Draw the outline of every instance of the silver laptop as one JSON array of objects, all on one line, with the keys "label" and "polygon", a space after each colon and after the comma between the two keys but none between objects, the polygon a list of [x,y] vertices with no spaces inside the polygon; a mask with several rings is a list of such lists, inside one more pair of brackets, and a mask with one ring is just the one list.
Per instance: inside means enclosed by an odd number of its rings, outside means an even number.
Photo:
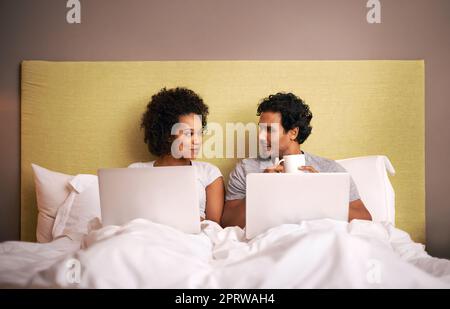
[{"label": "silver laptop", "polygon": [[303,220],[308,220],[328,218],[347,221],[349,209],[349,193],[350,177],[348,173],[298,173],[294,174],[276,173],[253,173],[247,175],[246,182],[246,237],[250,239],[273,227],[288,223],[298,223]]},{"label": "silver laptop", "polygon": [[197,193],[195,171],[192,166],[181,166],[179,167],[132,168],[98,169],[101,212],[103,226],[110,225],[122,225],[136,218],[142,218],[173,227],[187,233],[200,233],[200,213]]}]

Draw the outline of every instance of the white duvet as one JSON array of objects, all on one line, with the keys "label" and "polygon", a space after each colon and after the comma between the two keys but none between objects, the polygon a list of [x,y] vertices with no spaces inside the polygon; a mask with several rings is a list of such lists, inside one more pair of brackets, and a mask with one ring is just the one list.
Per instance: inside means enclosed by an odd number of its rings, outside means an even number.
[{"label": "white duvet", "polygon": [[425,251],[423,245],[412,242],[408,234],[387,224],[355,220],[350,224],[326,219],[283,225],[272,229],[249,241],[245,239],[244,231],[237,227],[223,229],[212,221],[202,222],[202,232],[197,235],[188,235],[169,227],[138,218],[121,227],[111,226],[94,231],[79,241],[62,238],[47,244],[16,242],[7,242],[0,244],[0,287],[57,287],[80,288],[450,288],[450,261],[431,257]]}]

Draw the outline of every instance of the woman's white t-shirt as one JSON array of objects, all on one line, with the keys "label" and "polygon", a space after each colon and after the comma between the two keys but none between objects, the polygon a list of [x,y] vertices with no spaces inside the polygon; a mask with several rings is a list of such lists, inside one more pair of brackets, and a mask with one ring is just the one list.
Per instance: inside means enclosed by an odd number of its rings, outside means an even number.
[{"label": "woman's white t-shirt", "polygon": [[[208,186],[218,178],[223,176],[220,171],[216,166],[206,162],[196,161],[191,161],[194,168],[196,172],[198,197],[199,197],[199,203],[200,215],[203,219],[207,216],[205,214],[206,202],[206,187]],[[143,168],[154,167],[154,161],[150,162],[141,162],[133,163],[128,166],[130,168]]]}]

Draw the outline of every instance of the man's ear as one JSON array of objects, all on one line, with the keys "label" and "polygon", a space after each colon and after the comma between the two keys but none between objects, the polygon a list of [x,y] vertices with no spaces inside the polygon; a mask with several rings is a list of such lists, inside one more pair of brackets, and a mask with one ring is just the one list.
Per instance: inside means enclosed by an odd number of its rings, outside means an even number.
[{"label": "man's ear", "polygon": [[299,133],[299,129],[300,128],[296,127],[290,130],[289,131],[289,136],[291,141],[292,141],[296,140]]}]

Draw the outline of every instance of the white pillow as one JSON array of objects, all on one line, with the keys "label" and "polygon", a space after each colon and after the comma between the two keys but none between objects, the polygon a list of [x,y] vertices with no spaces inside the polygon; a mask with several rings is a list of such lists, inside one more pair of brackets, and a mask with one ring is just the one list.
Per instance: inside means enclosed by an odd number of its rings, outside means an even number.
[{"label": "white pillow", "polygon": [[36,235],[38,242],[49,242],[56,238],[64,235],[75,238],[83,234],[87,234],[91,226],[99,224],[101,217],[98,182],[97,175],[92,175],[80,174],[75,176],[54,172],[34,164],[32,164],[34,175],[37,201],[38,215]]},{"label": "white pillow", "polygon": [[378,222],[389,222],[395,225],[395,193],[387,173],[394,175],[395,171],[390,161],[386,156],[381,155],[379,156],[374,156],[358,157],[335,161],[344,167],[351,175],[359,191],[361,199],[372,216],[373,221]]}]

